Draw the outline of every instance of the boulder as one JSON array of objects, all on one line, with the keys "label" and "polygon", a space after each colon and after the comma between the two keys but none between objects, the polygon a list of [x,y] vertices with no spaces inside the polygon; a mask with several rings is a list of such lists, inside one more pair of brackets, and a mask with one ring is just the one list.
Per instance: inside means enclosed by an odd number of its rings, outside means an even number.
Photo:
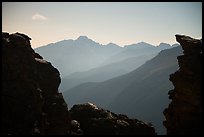
[{"label": "boulder", "polygon": [[107,110],[98,107],[94,104],[90,103],[85,103],[87,104],[78,104],[73,106],[69,112],[70,112],[71,118],[76,120],[81,124],[81,128],[83,131],[85,135],[156,135],[154,128],[149,124],[148,124],[136,119],[131,119],[129,118],[125,115],[120,114],[116,114]]}]

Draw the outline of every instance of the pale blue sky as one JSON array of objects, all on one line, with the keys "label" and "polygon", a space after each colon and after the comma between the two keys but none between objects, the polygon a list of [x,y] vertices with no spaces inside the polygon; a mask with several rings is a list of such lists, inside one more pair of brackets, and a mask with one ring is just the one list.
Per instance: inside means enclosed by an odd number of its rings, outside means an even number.
[{"label": "pale blue sky", "polygon": [[143,41],[152,44],[157,45],[161,42],[172,44],[176,43],[174,35],[177,34],[185,34],[197,38],[201,38],[202,34],[202,2],[143,2],[81,2],[58,2],[3,2],[2,5],[2,31],[6,31],[10,33],[17,32],[21,32],[29,35],[31,38],[32,47],[36,47],[66,39],[76,39],[81,35],[85,35],[93,40],[102,44],[107,44],[112,42],[122,46]]}]

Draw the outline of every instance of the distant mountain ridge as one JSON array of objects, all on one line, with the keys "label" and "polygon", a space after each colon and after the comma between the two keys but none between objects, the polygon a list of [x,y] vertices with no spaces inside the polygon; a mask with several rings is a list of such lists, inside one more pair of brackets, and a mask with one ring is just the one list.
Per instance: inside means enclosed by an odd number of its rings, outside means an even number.
[{"label": "distant mountain ridge", "polygon": [[[70,74],[74,72],[79,72],[88,70],[93,68],[96,67],[101,64],[110,57],[115,55],[120,52],[126,50],[130,48],[138,48],[151,47],[155,48],[156,47],[152,45],[144,42],[141,42],[137,44],[126,45],[125,47],[121,47],[116,44],[112,43],[105,45],[100,44],[90,39],[86,36],[80,36],[75,40],[71,40],[73,39],[59,41],[55,43],[52,43],[33,49],[43,55],[45,59],[52,62],[54,66],[55,66],[60,69],[59,70],[62,76],[63,77]],[[168,45],[171,46],[167,48],[169,48],[172,46]],[[69,64],[67,65],[64,64]]]}]

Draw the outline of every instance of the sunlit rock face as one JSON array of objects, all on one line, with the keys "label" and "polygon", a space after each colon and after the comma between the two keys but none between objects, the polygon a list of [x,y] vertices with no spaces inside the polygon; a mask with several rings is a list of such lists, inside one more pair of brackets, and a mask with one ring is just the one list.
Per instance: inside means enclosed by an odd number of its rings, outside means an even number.
[{"label": "sunlit rock face", "polygon": [[139,120],[135,119],[131,119],[129,118],[125,115],[120,114],[116,114],[104,109],[100,108],[95,105],[91,103],[87,103],[85,104],[81,104],[75,105],[71,108],[70,112],[71,118],[77,120],[81,124],[81,128],[86,135],[94,135],[92,134],[99,135],[132,135],[156,135],[154,128],[149,124],[147,124]]},{"label": "sunlit rock face", "polygon": [[169,98],[173,100],[169,105],[164,111],[165,118],[164,125],[167,129],[167,135],[178,134],[199,134],[203,133],[202,129],[203,125],[202,116],[202,53],[202,40],[194,39],[190,37],[183,35],[176,35],[176,39],[182,47],[184,55],[182,55],[177,57],[180,68],[175,73],[170,75],[170,80],[173,84],[175,88],[169,92]]},{"label": "sunlit rock face", "polygon": [[44,60],[39,54],[35,53],[31,47],[30,42],[31,38],[24,34],[18,33],[12,34],[6,33],[2,33],[2,88],[1,117],[2,121],[1,130],[1,134],[7,135],[20,134],[29,134],[33,135],[42,134],[69,134],[70,126],[70,119],[67,106],[62,96],[58,91],[58,88],[61,81],[59,71],[55,68],[48,62]]}]

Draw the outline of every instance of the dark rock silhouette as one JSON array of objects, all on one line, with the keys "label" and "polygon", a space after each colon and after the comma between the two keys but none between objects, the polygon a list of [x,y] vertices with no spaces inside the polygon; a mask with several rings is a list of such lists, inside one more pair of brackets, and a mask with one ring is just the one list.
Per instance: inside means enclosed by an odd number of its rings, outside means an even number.
[{"label": "dark rock silhouette", "polygon": [[177,40],[181,45],[183,50],[185,54],[177,57],[180,69],[173,74],[170,75],[170,80],[173,84],[175,88],[168,93],[169,97],[172,101],[167,108],[163,112],[166,118],[167,119],[163,122],[165,127],[167,128],[167,135],[178,134],[199,134],[203,133],[202,109],[202,41],[197,39],[192,38],[184,35],[175,35]]},{"label": "dark rock silhouette", "polygon": [[[31,38],[24,34],[19,33],[11,34],[2,32],[2,86],[1,119],[1,135],[24,135],[28,134],[35,135],[70,135],[93,134],[105,134],[100,131],[106,131],[108,128],[107,134],[155,134],[154,128],[140,121],[130,119],[126,117],[121,118],[117,115],[110,112],[108,113],[104,110],[96,111],[91,107],[90,107],[85,104],[77,108],[77,106],[73,107],[69,113],[68,108],[63,98],[62,94],[57,91],[61,80],[59,71],[55,68],[41,56],[32,49],[30,43]],[[109,113],[114,116],[114,118],[106,117]],[[115,128],[116,125],[116,130],[110,130],[109,126]],[[85,123],[83,122],[91,119],[91,123]],[[78,119],[80,115],[83,119]],[[85,128],[84,124],[88,125]]]},{"label": "dark rock silhouette", "polygon": [[75,119],[80,122],[82,130],[84,131],[84,134],[89,135],[97,134],[98,135],[125,135],[129,134],[129,135],[133,134],[146,135],[156,135],[154,128],[150,125],[152,124],[147,124],[143,122],[136,119],[130,119],[126,116],[121,114],[118,114],[118,115],[107,110],[102,109],[91,103],[87,103],[85,104],[81,104],[75,105],[71,108],[70,112],[72,119]]},{"label": "dark rock silhouette", "polygon": [[65,103],[61,93],[58,93],[58,87],[60,83],[60,75],[57,69],[53,67],[50,63],[42,59],[42,58],[39,54],[35,53],[30,44],[30,38],[25,35],[20,33],[10,34],[6,33],[2,33],[2,75],[2,88],[3,86],[2,95],[2,107],[1,105],[2,118],[1,133],[4,134],[46,134],[68,134],[70,129],[70,117],[68,112],[66,103]]}]

